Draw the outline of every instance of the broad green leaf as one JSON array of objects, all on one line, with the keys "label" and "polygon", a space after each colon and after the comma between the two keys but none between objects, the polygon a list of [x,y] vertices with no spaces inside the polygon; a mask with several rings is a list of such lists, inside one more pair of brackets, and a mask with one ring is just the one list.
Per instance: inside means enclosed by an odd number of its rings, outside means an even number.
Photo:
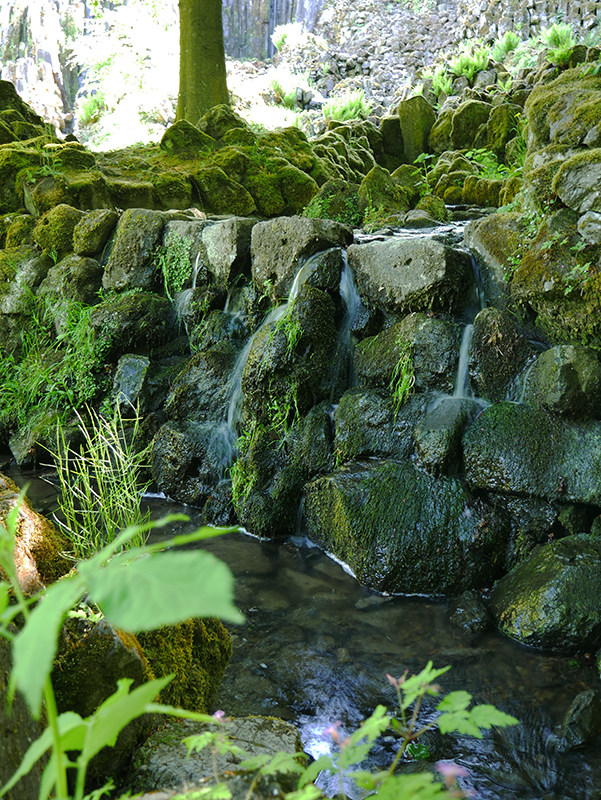
[{"label": "broad green leaf", "polygon": [[104,569],[84,571],[92,601],[97,603],[109,621],[118,628],[129,631],[149,630],[165,625],[176,624],[189,618],[214,616],[231,622],[243,623],[244,617],[233,604],[233,578],[227,566],[211,554],[201,550],[162,553],[138,559],[126,565],[115,564],[112,560]]},{"label": "broad green leaf", "polygon": [[362,722],[359,728],[351,735],[350,740],[352,744],[359,742],[362,738],[367,737],[369,741],[373,741],[378,736],[389,726],[390,719],[387,715],[386,708],[382,705],[378,705],[372,714]]},{"label": "broad green leaf", "polygon": [[433,664],[430,660],[426,666],[420,673],[405,680],[401,687],[403,699],[402,709],[406,709],[419,697],[425,694],[435,694],[439,692],[436,687],[432,685],[436,678],[445,673],[450,669],[450,665],[440,669],[433,668]]},{"label": "broad green leaf", "polygon": [[335,772],[336,770],[334,763],[331,757],[327,755],[322,755],[308,766],[303,774],[299,779],[299,788],[301,788],[307,784],[313,782],[317,777],[321,771]]},{"label": "broad green leaf", "polygon": [[438,717],[437,724],[442,734],[455,731],[461,734],[466,734],[474,736],[476,738],[483,738],[479,728],[472,720],[469,712],[464,710],[455,712],[445,712]]},{"label": "broad green leaf", "polygon": [[437,709],[441,711],[450,712],[462,711],[468,708],[472,700],[472,695],[465,691],[456,691],[450,693],[437,704]]},{"label": "broad green leaf", "polygon": [[318,800],[323,797],[321,790],[316,787],[311,783],[310,783],[297,791],[286,794],[286,800]]},{"label": "broad green leaf", "polygon": [[8,583],[4,582],[0,582],[0,616],[8,608],[9,602],[9,596],[10,588]]},{"label": "broad green leaf", "polygon": [[352,765],[360,763],[366,759],[373,745],[373,742],[365,742],[364,744],[354,745],[347,745],[341,749],[339,757],[339,767],[342,769],[346,769]]},{"label": "broad green leaf", "polygon": [[83,592],[83,582],[77,578],[67,578],[52,584],[34,610],[22,631],[15,637],[13,645],[13,669],[11,675],[11,691],[16,687],[21,691],[34,718],[39,719],[44,684],[51,671],[57,648],[57,640],[59,631],[66,613],[79,599]]},{"label": "broad green leaf", "polygon": [[422,743],[418,741],[411,741],[407,746],[405,752],[412,758],[416,760],[428,760],[431,758],[431,754],[427,746]]},{"label": "broad green leaf", "polygon": [[484,704],[473,707],[470,713],[472,721],[480,728],[490,729],[492,726],[503,727],[519,724],[519,720],[499,710],[495,706]]},{"label": "broad green leaf", "polygon": [[[0,791],[0,798],[22,777],[27,774],[37,762],[52,746],[53,742],[51,729],[47,727],[40,737],[31,744],[24,756],[17,770],[8,782],[4,785]],[[75,729],[82,725],[83,720],[79,715],[73,712],[65,712],[59,716],[58,720],[59,730],[61,737],[67,734],[70,730]]]},{"label": "broad green leaf", "polygon": [[130,679],[119,679],[117,691],[101,704],[94,714],[86,720],[87,726],[87,733],[79,760],[85,764],[106,745],[114,746],[119,733],[129,722],[145,713],[147,704],[153,700],[171,680],[173,676],[169,676],[146,683],[129,692]]},{"label": "broad green leaf", "polygon": [[437,782],[431,773],[420,773],[418,774],[393,776],[386,780],[379,788],[376,795],[379,800],[442,800],[447,796],[442,784]]}]

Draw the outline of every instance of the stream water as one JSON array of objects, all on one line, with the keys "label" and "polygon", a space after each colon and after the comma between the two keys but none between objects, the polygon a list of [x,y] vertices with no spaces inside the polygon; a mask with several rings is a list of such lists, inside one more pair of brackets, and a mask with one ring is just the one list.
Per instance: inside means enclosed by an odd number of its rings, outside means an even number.
[{"label": "stream water", "polygon": [[[472,790],[480,800],[596,800],[601,786],[601,744],[598,740],[580,751],[564,754],[556,752],[552,742],[566,710],[578,692],[599,685],[596,670],[585,659],[548,655],[521,646],[490,630],[475,641],[449,623],[453,602],[419,597],[382,597],[361,587],[343,567],[300,538],[290,542],[261,541],[239,532],[206,541],[203,546],[227,562],[235,576],[236,602],[247,618],[244,626],[230,626],[235,647],[216,704],[230,715],[263,714],[289,719],[298,725],[305,749],[315,757],[329,748],[332,740],[323,732],[333,723],[340,720],[344,732],[354,730],[379,702],[392,709],[395,696],[385,676],[418,671],[431,659],[436,667],[451,665],[451,670],[439,681],[445,691],[466,689],[478,703],[491,703],[522,720],[518,727],[484,733],[484,739],[430,734],[426,743],[434,759],[451,759],[469,769],[469,777],[460,779],[463,790]],[[34,475],[8,470],[8,474],[21,485],[30,480],[29,498],[38,510],[50,516],[56,505],[55,489]],[[178,523],[177,532],[199,526],[203,521],[194,510],[157,497],[146,497],[154,517],[182,511],[191,517],[190,524]],[[385,738],[374,752],[372,765],[386,766],[392,760],[398,742]],[[423,720],[432,715],[432,706],[425,706]]]}]

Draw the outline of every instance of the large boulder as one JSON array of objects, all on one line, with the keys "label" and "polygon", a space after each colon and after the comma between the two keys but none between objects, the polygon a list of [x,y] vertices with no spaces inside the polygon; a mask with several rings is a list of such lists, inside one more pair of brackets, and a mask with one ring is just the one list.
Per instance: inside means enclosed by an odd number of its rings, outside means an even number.
[{"label": "large boulder", "polygon": [[328,220],[294,216],[280,218],[256,224],[252,229],[251,242],[252,277],[258,287],[263,288],[270,286],[277,296],[284,297],[288,294],[297,273],[309,256],[332,247],[346,247],[352,240],[352,231],[344,225]]},{"label": "large boulder", "polygon": [[599,418],[601,414],[601,365],[596,352],[590,348],[566,345],[553,347],[539,355],[528,379],[524,399],[540,407],[564,417],[579,420]]},{"label": "large boulder", "polygon": [[565,205],[580,214],[590,211],[601,211],[601,148],[595,148],[572,156],[563,162],[557,171],[552,183],[553,192],[560,198]]},{"label": "large boulder", "polygon": [[483,219],[469,222],[465,229],[465,239],[467,247],[477,255],[486,303],[501,309],[506,307],[510,299],[508,283],[508,277],[511,271],[508,257],[516,252],[523,240],[524,233],[520,225],[522,216],[516,213],[491,214]]},{"label": "large boulder", "polygon": [[399,104],[398,112],[406,160],[412,164],[421,153],[428,152],[428,140],[430,132],[436,120],[436,114],[433,108],[423,96],[418,95],[403,101]]},{"label": "large boulder", "polygon": [[461,481],[451,478],[434,479],[411,464],[392,461],[354,462],[338,471],[312,481],[306,486],[304,508],[309,538],[349,565],[361,583],[376,590],[397,593],[457,594],[467,589],[489,585],[501,574],[508,531],[505,524],[492,508],[470,496]]},{"label": "large boulder", "polygon": [[165,222],[163,214],[159,212],[137,208],[129,208],[123,214],[118,223],[114,241],[103,279],[104,289],[114,289],[118,291],[135,288],[150,290],[156,287],[156,266],[153,260],[154,250],[160,242]]},{"label": "large boulder", "polygon": [[399,239],[395,238],[358,245],[352,245],[348,248],[347,257],[355,278],[361,296],[369,305],[395,312],[407,312],[419,310],[459,310],[466,300],[467,288],[472,278],[471,263],[468,255],[432,239],[418,237],[411,239]]},{"label": "large boulder", "polygon": [[460,150],[469,148],[473,145],[480,126],[487,124],[493,108],[491,104],[477,100],[468,100],[458,106],[453,114],[450,135],[451,142],[453,150]]},{"label": "large boulder", "polygon": [[568,502],[601,505],[601,422],[575,423],[563,422],[540,409],[508,402],[501,402],[486,408],[464,435],[463,442],[466,477],[469,485],[474,488]]},{"label": "large boulder", "polygon": [[505,634],[527,645],[567,653],[585,649],[594,651],[601,641],[601,544],[585,535],[571,536],[535,549],[530,556],[496,584],[491,597],[491,611],[496,623]]}]

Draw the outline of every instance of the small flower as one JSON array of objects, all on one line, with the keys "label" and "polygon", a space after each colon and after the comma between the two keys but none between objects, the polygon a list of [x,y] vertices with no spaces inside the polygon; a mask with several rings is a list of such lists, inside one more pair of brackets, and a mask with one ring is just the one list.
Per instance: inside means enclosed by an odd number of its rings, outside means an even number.
[{"label": "small flower", "polygon": [[386,677],[391,684],[395,689],[397,689],[399,685],[398,680],[396,679],[391,675],[387,673]]},{"label": "small flower", "polygon": [[216,710],[212,715],[213,718],[219,722],[224,721],[225,717],[225,712],[222,710]]},{"label": "small flower", "polygon": [[342,724],[340,720],[333,723],[327,728],[323,731],[324,736],[325,735],[331,736],[338,744],[341,740],[340,732],[339,734],[338,728],[340,728]]},{"label": "small flower", "polygon": [[465,777],[469,775],[469,771],[463,767],[460,766],[451,761],[440,761],[436,763],[436,767],[443,777],[446,787],[451,788],[457,777]]}]

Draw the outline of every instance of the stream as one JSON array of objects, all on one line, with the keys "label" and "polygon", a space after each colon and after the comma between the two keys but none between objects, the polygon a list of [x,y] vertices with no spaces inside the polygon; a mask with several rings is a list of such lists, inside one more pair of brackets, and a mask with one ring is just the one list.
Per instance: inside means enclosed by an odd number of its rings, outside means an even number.
[{"label": "stream", "polygon": [[[567,708],[578,692],[598,685],[598,675],[587,659],[549,655],[523,647],[490,629],[474,641],[449,623],[452,601],[421,597],[383,597],[360,586],[344,568],[301,537],[285,542],[259,540],[239,532],[204,541],[203,546],[225,561],[235,576],[236,602],[247,618],[244,626],[231,626],[234,649],[216,704],[229,715],[266,714],[290,720],[299,727],[304,748],[315,757],[328,750],[332,740],[323,732],[334,722],[341,721],[343,731],[352,731],[380,702],[392,710],[395,697],[385,673],[398,677],[407,669],[414,674],[431,659],[435,667],[452,666],[439,682],[445,692],[461,689],[469,691],[477,703],[491,703],[520,719],[520,726],[484,733],[484,739],[429,733],[424,740],[434,760],[451,759],[469,769],[469,777],[460,779],[461,786],[483,800],[596,800],[601,786],[601,748],[599,740],[581,750],[561,755],[553,748],[553,738]],[[51,515],[56,506],[56,490],[39,477],[12,469],[6,471],[19,485],[30,482],[28,495],[37,511]],[[194,509],[152,495],[146,498],[154,518],[179,511],[191,516],[190,524],[176,523],[169,535],[199,526],[203,521]],[[391,763],[398,741],[384,737],[373,753],[371,767],[383,767]],[[425,705],[422,721],[430,719],[434,705]],[[321,785],[333,794],[338,786]],[[359,797],[348,784],[349,796]]]}]

